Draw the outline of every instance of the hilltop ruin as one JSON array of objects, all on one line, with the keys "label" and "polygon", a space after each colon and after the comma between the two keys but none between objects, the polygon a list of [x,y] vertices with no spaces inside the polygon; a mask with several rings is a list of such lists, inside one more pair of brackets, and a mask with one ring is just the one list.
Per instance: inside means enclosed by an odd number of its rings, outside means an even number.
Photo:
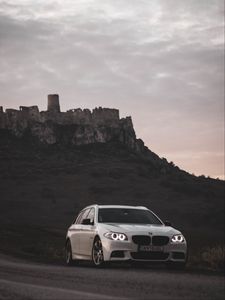
[{"label": "hilltop ruin", "polygon": [[104,143],[115,140],[125,144],[130,148],[141,153],[144,148],[144,144],[142,140],[136,138],[135,132],[133,126],[131,117],[121,118],[119,116],[119,110],[99,107],[92,110],[86,109],[71,109],[65,112],[60,112],[60,107],[59,96],[56,94],[52,94],[48,96],[47,111],[41,111],[40,113],[38,106],[32,106],[28,107],[20,105],[19,110],[13,109],[6,109],[4,113],[3,106],[0,106],[0,130],[5,130],[9,131],[18,138],[28,134],[42,143],[47,144],[53,144],[62,143],[77,145],[96,143]]}]

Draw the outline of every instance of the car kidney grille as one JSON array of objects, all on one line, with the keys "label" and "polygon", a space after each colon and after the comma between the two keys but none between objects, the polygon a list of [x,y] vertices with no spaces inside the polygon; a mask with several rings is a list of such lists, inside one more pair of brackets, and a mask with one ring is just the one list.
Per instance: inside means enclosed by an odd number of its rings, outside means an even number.
[{"label": "car kidney grille", "polygon": [[136,235],[132,236],[132,239],[135,244],[144,245],[149,245],[151,242],[151,238],[150,236],[142,235]]},{"label": "car kidney grille", "polygon": [[152,245],[157,246],[162,246],[167,245],[169,241],[169,237],[165,236],[153,236],[152,239]]}]

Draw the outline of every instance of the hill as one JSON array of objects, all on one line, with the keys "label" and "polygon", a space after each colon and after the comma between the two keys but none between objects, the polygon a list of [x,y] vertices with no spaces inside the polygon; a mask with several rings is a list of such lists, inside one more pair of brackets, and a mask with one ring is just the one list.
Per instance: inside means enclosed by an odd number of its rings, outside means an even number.
[{"label": "hill", "polygon": [[85,109],[74,109],[61,113],[58,95],[48,95],[48,111],[39,112],[38,106],[25,107],[21,105],[20,110],[0,108],[0,232],[1,236],[0,251],[37,259],[41,258],[62,259],[62,251],[67,228],[82,208],[93,203],[104,204],[123,204],[147,206],[159,215],[162,219],[171,221],[173,225],[184,233],[188,240],[192,257],[192,262],[204,260],[208,260],[207,264],[220,264],[224,246],[224,181],[191,175],[154,153],[145,146],[143,141],[136,138],[131,117],[120,118],[118,109],[96,108],[92,111]]},{"label": "hill", "polygon": [[196,253],[205,247],[216,247],[223,245],[224,223],[224,182],[204,177],[196,177],[161,159],[149,150],[145,150],[145,154],[132,150],[125,144],[113,140],[107,143],[97,143],[79,146],[75,145],[56,144],[52,145],[40,144],[29,134],[19,138],[3,128],[0,132],[0,160],[1,172],[0,189],[1,193],[0,212],[0,230],[1,238],[0,251],[28,257],[60,259],[67,228],[80,210],[87,205],[95,203],[102,204],[118,204],[141,205],[147,206],[155,212],[164,220],[169,220],[187,236],[192,252]]}]

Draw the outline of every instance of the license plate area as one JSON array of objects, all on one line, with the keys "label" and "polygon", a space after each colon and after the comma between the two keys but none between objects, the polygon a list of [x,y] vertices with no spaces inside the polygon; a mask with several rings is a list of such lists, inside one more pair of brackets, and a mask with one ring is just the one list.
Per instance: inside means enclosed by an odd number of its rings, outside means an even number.
[{"label": "license plate area", "polygon": [[164,247],[162,246],[144,245],[140,245],[139,247],[139,251],[148,252],[152,252],[150,251],[155,252],[164,252]]}]

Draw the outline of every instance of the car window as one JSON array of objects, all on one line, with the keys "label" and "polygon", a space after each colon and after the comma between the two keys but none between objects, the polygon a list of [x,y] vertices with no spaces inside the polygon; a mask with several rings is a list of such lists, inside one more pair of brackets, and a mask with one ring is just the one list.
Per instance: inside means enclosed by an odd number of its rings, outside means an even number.
[{"label": "car window", "polygon": [[79,224],[79,222],[84,212],[83,210],[82,213],[81,211],[76,219],[75,224]]},{"label": "car window", "polygon": [[86,210],[81,211],[76,220],[75,224],[81,224],[82,222],[82,220],[86,218],[88,213],[89,213],[90,209],[84,209]]},{"label": "car window", "polygon": [[89,218],[90,220],[93,224],[95,215],[95,209],[94,208],[90,208],[92,209],[90,210],[88,215],[87,216],[88,220]]},{"label": "car window", "polygon": [[153,224],[162,225],[161,221],[150,211],[148,210],[139,209],[111,208],[101,208],[100,210],[99,208],[98,218],[98,222],[103,223],[115,223],[134,224]]},{"label": "car window", "polygon": [[79,217],[78,223],[79,222],[78,224],[82,224],[82,221],[87,218],[87,216],[90,211],[90,209],[86,209],[86,211],[85,209],[82,215],[80,219]]}]

